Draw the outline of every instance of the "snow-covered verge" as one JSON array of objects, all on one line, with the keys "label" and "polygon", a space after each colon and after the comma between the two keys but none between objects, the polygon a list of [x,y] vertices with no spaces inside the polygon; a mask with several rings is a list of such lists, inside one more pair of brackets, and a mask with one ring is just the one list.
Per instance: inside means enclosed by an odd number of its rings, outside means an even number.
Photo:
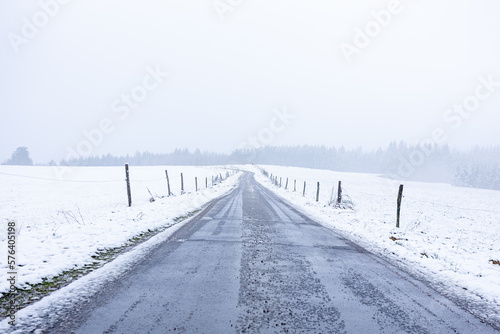
[{"label": "snow-covered verge", "polygon": [[[212,177],[224,177],[233,170],[222,167],[192,167],[178,166],[130,167],[132,207],[128,207],[124,167],[73,167],[59,179],[54,167],[40,167],[0,166],[0,216],[2,220],[0,235],[0,293],[8,292],[9,286],[6,276],[8,271],[7,260],[7,223],[15,220],[17,232],[16,254],[18,269],[17,287],[26,288],[28,283],[32,285],[58,275],[65,270],[77,268],[94,261],[93,256],[102,250],[121,246],[130,239],[146,231],[176,224],[176,219],[200,208],[210,201],[227,193],[234,187],[240,174],[233,175],[223,182],[212,185]],[[169,174],[172,196],[167,198],[166,169]],[[183,173],[185,194],[181,194],[180,173]],[[195,177],[198,178],[198,192],[195,191]],[[150,203],[150,191],[156,201]]]},{"label": "snow-covered verge", "polygon": [[[337,230],[343,235],[371,251],[387,258],[429,282],[441,292],[461,300],[479,316],[491,323],[500,324],[500,266],[498,262],[500,258],[500,191],[454,187],[450,185],[390,180],[371,174],[347,173],[301,168],[273,166],[260,166],[270,174],[281,179],[281,188],[273,183],[257,169],[253,168],[256,180],[274,192],[297,206],[323,224]],[[328,205],[333,193],[337,192],[338,181],[342,181],[343,194],[349,196],[355,205],[354,210],[338,209]],[[396,208],[398,189],[404,183],[400,228],[396,228]],[[320,182],[320,202],[316,202],[317,182]],[[304,181],[306,181],[306,195],[302,196]],[[288,190],[284,189],[288,177]],[[296,179],[296,193],[293,187]]]},{"label": "snow-covered verge", "polygon": [[108,284],[114,282],[127,272],[130,268],[144,261],[153,250],[160,244],[165,241],[191,219],[187,219],[186,221],[172,226],[166,230],[154,236],[145,242],[138,245],[128,252],[122,254],[112,261],[92,272],[66,286],[52,293],[41,300],[16,312],[14,325],[13,326],[9,317],[0,322],[0,333],[22,334],[27,333],[33,333],[38,334],[45,333],[49,333],[51,328],[63,317],[67,316],[66,312],[80,303],[83,303],[100,291]]}]

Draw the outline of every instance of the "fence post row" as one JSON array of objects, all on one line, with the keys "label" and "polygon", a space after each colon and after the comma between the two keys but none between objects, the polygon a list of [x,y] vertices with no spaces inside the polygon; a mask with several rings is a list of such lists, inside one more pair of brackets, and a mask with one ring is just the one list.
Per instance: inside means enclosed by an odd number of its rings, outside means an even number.
[{"label": "fence post row", "polygon": [[[130,178],[129,164],[126,162],[125,167],[126,184],[127,190],[128,206],[131,207],[132,203],[131,189]],[[165,174],[167,183],[167,195],[168,197],[173,195],[171,191],[170,181],[169,177],[168,170],[165,170]],[[212,182],[212,188],[216,182],[221,182],[225,179],[222,178],[222,173],[215,176],[215,180],[213,175],[211,176]],[[184,194],[184,180],[183,173],[180,173],[181,181],[181,194]],[[197,193],[199,191],[198,182],[198,177],[195,177],[195,188]],[[205,188],[208,189],[208,177],[205,177]],[[230,176],[235,174],[227,172],[225,173],[226,179]],[[153,199],[153,196],[148,188],[147,189]]]},{"label": "fence post row", "polygon": [[[263,174],[267,175],[273,183],[273,184],[277,186],[282,187],[282,177],[279,177],[279,182],[278,180],[278,176],[276,176],[271,173],[271,174],[267,173],[267,171],[263,171]],[[336,201],[339,206],[342,202],[342,181],[338,181],[338,186],[337,199]],[[316,202],[319,202],[320,190],[320,182],[317,182]],[[297,192],[297,181],[298,180],[294,179],[293,192]],[[288,190],[289,179],[287,176],[285,184],[285,190]],[[398,228],[399,226],[399,217],[400,203],[400,199],[398,199]],[[305,196],[306,190],[306,181],[304,181],[303,192],[303,196]],[[401,185],[401,194],[403,185]]]},{"label": "fence post row", "polygon": [[128,206],[131,207],[132,202],[131,193],[130,180],[129,171],[129,167],[128,163],[126,164],[125,165],[126,178],[127,190],[128,202]]}]

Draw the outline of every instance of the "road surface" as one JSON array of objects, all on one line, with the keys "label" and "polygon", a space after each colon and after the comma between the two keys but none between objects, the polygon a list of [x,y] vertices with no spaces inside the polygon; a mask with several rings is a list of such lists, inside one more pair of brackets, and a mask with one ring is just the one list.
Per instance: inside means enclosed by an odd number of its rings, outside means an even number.
[{"label": "road surface", "polygon": [[377,257],[311,220],[261,186],[248,173],[242,176],[240,186],[229,195],[215,202],[154,251],[146,261],[131,270],[128,274],[82,305],[48,332],[55,333],[315,333],[497,333],[496,331],[419,281]]}]

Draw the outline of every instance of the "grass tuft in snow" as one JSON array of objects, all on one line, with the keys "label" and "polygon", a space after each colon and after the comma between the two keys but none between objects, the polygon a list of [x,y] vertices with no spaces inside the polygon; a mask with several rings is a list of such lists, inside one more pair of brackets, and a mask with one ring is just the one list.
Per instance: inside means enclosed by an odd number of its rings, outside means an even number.
[{"label": "grass tuft in snow", "polygon": [[191,217],[198,213],[201,210],[195,210],[183,216],[178,217],[174,218],[174,222],[177,222],[175,223],[182,221]]}]

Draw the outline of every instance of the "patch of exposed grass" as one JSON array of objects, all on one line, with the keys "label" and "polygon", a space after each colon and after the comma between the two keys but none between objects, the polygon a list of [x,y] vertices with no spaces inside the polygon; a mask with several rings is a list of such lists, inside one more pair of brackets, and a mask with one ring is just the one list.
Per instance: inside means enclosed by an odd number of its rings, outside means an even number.
[{"label": "patch of exposed grass", "polygon": [[393,236],[392,236],[388,239],[391,239],[393,241],[397,241],[399,240],[404,241],[408,241],[408,239],[402,238],[397,238]]},{"label": "patch of exposed grass", "polygon": [[186,215],[174,218],[174,222],[176,222],[176,223],[187,219],[192,217],[197,214],[200,210],[196,210],[191,212]]}]

